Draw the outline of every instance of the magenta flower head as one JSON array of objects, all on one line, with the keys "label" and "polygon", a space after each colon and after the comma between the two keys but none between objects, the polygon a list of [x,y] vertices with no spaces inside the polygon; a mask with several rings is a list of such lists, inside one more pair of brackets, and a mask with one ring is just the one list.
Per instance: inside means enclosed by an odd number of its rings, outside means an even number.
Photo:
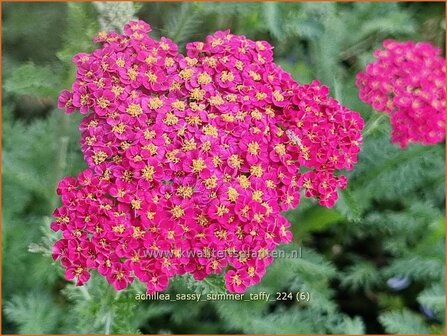
[{"label": "magenta flower head", "polygon": [[348,180],[337,172],[342,169],[351,170],[355,164],[362,140],[363,121],[359,114],[348,109],[329,96],[328,88],[316,82],[306,85],[296,83],[289,74],[273,63],[273,48],[265,41],[255,42],[227,31],[217,32],[202,42],[188,43],[186,56],[179,54],[176,45],[168,39],[155,40],[147,36],[151,26],[141,21],[133,21],[125,26],[125,34],[101,33],[94,39],[103,45],[91,54],[82,53],[74,57],[78,73],[71,92],[62,91],[59,103],[69,114],[75,108],[85,115],[80,125],[82,149],[88,168],[76,178],[68,177],[61,181],[57,190],[63,205],[54,212],[53,230],[62,232],[62,237],[54,246],[53,255],[66,269],[67,279],[76,279],[78,285],[85,283],[94,268],[118,290],[125,289],[135,278],[147,284],[147,292],[164,291],[173,276],[189,273],[199,280],[224,271],[227,290],[240,293],[260,281],[272,259],[271,253],[279,243],[291,242],[290,224],[280,213],[298,205],[301,191],[307,196],[316,198],[322,206],[332,207],[337,199],[337,189],[345,188]]},{"label": "magenta flower head", "polygon": [[376,110],[389,114],[392,127],[391,141],[405,147],[411,142],[427,145],[438,143],[443,141],[445,137],[445,101],[446,97],[445,74],[445,59],[440,56],[441,50],[426,42],[399,42],[391,40],[384,40],[383,49],[376,50],[374,54],[376,61],[367,65],[366,69],[357,75],[356,83],[360,91],[359,95],[361,100],[370,105]]}]

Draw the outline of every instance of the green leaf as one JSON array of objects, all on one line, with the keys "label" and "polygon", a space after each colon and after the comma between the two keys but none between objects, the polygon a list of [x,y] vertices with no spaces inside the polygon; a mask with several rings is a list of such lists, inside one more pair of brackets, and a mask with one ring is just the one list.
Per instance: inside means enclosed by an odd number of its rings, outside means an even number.
[{"label": "green leaf", "polygon": [[282,27],[282,16],[280,12],[279,6],[280,4],[276,2],[263,2],[262,7],[263,11],[262,11],[266,26],[268,30],[272,35],[274,37],[278,40],[283,40],[285,37]]},{"label": "green leaf", "polygon": [[[278,259],[287,265],[290,271],[294,272],[298,275],[306,275],[310,277],[330,278],[336,274],[336,270],[334,266],[321,255],[308,248],[303,248],[301,254],[301,258],[288,259]],[[290,253],[294,250],[300,249],[296,244],[289,244],[287,245],[283,245],[279,248]]]},{"label": "green leaf", "polygon": [[11,300],[6,302],[4,309],[5,313],[9,319],[18,325],[20,334],[42,334],[54,332],[59,322],[60,312],[58,308],[50,299],[49,293],[41,292],[35,292],[25,295],[20,295],[14,296]]},{"label": "green leaf", "polygon": [[21,66],[15,71],[12,74],[5,82],[4,88],[8,92],[21,95],[31,95],[41,97],[50,97],[54,98],[56,97],[61,86],[61,80],[58,75],[58,73],[50,68],[51,67],[38,66],[32,63],[28,63]]},{"label": "green leaf", "polygon": [[[92,276],[87,284],[80,287],[70,283],[62,292],[67,297],[70,302],[70,319],[65,321],[67,333],[92,333],[119,334],[117,333],[132,334],[139,333],[138,326],[142,320],[128,317],[134,316],[138,307],[138,303],[135,299],[135,291],[131,288],[118,292],[103,278],[93,271]],[[141,317],[145,315],[138,315]]]},{"label": "green leaf", "polygon": [[402,196],[420,188],[423,188],[436,182],[436,185],[445,180],[445,156],[443,146],[426,146],[411,144],[407,149],[402,149],[390,143],[389,136],[389,126],[386,126],[386,132],[377,137],[368,138],[359,157],[359,163],[351,174],[349,188],[363,209],[373,199],[381,201],[394,199],[402,200]]},{"label": "green leaf", "polygon": [[379,320],[384,327],[387,333],[398,334],[425,334],[430,333],[428,329],[420,315],[414,313],[408,310],[398,311],[388,312],[384,313],[379,316]]},{"label": "green leaf", "polygon": [[415,29],[413,20],[409,14],[405,12],[398,12],[393,11],[386,13],[388,14],[382,17],[378,17],[374,20],[365,23],[361,28],[357,34],[358,37],[366,37],[375,32],[379,32],[383,34],[409,34],[413,33]]},{"label": "green leaf", "polygon": [[220,317],[227,323],[227,328],[231,331],[238,330],[242,330],[243,333],[252,334],[262,333],[271,334],[313,333],[317,330],[323,333],[324,327],[322,324],[318,325],[315,312],[313,318],[306,310],[302,310],[297,307],[288,310],[280,309],[274,313],[266,314],[262,314],[265,307],[261,301],[250,301],[246,302],[242,301],[235,302],[229,301],[221,301],[215,303]]},{"label": "green leaf", "polygon": [[174,11],[171,15],[164,28],[165,34],[170,38],[177,44],[182,45],[196,32],[197,32],[200,26],[200,22],[201,18],[195,8],[195,3],[182,3],[178,10]]},{"label": "green leaf", "polygon": [[[94,49],[94,45],[92,39],[97,33],[99,30],[99,26],[96,19],[96,13],[91,3],[81,3],[69,2],[67,4],[68,8],[67,23],[67,27],[64,33],[64,46],[57,54],[58,58],[67,65],[71,65],[71,60],[74,55],[80,52],[89,52]],[[71,83],[74,71],[73,67],[67,74],[68,76],[67,83]]]},{"label": "green leaf", "polygon": [[343,216],[347,218],[348,221],[356,222],[360,221],[362,215],[362,211],[359,204],[356,199],[356,195],[355,197],[348,188],[343,190],[339,191],[339,198],[336,204],[336,208]]},{"label": "green leaf", "polygon": [[192,276],[186,276],[186,285],[196,293],[203,294],[201,295],[212,293],[226,293],[225,283],[222,275],[211,275],[206,278],[200,281],[195,280]]},{"label": "green leaf", "polygon": [[431,287],[426,289],[419,294],[416,300],[421,304],[432,310],[440,316],[444,317],[445,313],[445,289],[443,285],[439,284],[436,284]]},{"label": "green leaf", "polygon": [[362,289],[367,290],[378,283],[381,279],[376,266],[370,262],[366,261],[358,261],[350,266],[341,276],[341,282],[342,286],[350,288],[352,290],[357,290]]},{"label": "green leaf", "polygon": [[383,269],[385,276],[408,276],[417,280],[439,280],[444,276],[445,268],[442,256],[439,258],[435,258],[427,256],[414,255],[395,259],[390,265]]},{"label": "green leaf", "polygon": [[351,335],[358,335],[365,334],[365,327],[364,323],[361,318],[357,316],[352,318],[348,316],[343,316],[342,321],[337,324],[331,331],[334,333],[337,333]]}]

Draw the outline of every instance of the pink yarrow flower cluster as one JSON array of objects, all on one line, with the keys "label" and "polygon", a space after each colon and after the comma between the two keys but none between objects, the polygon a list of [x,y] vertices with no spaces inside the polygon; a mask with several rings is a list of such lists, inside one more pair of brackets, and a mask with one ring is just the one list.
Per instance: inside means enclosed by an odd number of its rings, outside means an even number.
[{"label": "pink yarrow flower cluster", "polygon": [[[272,47],[265,41],[256,42],[221,30],[202,42],[188,43],[186,56],[179,54],[176,44],[166,38],[155,40],[147,36],[151,26],[142,21],[133,21],[125,26],[124,35],[102,32],[94,39],[103,46],[90,54],[82,53],[75,56],[77,75],[71,91],[61,92],[58,105],[68,113],[78,110],[86,115],[80,124],[82,152],[89,167],[76,178],[66,177],[61,181],[57,190],[63,205],[54,212],[53,230],[62,232],[63,237],[54,246],[53,255],[66,269],[66,279],[75,279],[80,286],[89,279],[91,270],[95,269],[118,290],[126,288],[135,278],[147,284],[148,293],[165,290],[172,276],[191,273],[197,281],[224,271],[227,290],[234,292],[244,292],[246,288],[259,282],[272,260],[270,253],[278,244],[291,242],[290,224],[280,213],[297,206],[302,189],[307,197],[316,197],[321,205],[331,207],[337,199],[337,189],[346,188],[347,178],[338,174],[337,170],[354,168],[359,150],[363,121],[358,113],[351,111],[328,96],[328,89],[317,82],[302,86],[274,63]],[[237,251],[252,251],[248,255]]]},{"label": "pink yarrow flower cluster", "polygon": [[383,49],[379,49],[374,52],[377,61],[367,65],[366,70],[358,74],[356,83],[360,90],[359,95],[361,100],[369,104],[376,110],[389,114],[392,127],[391,141],[405,147],[411,142],[429,145],[444,141],[445,135],[445,101],[446,97],[445,76],[445,59],[440,56],[441,49],[433,47],[429,42],[399,42],[391,40],[384,40]]}]

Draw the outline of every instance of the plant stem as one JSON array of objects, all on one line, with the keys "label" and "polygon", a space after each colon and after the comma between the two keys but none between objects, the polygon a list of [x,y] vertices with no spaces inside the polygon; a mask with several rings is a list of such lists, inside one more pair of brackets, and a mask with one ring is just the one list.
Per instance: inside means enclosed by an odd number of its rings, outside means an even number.
[{"label": "plant stem", "polygon": [[374,118],[373,116],[373,120],[366,125],[363,134],[363,138],[366,138],[367,136],[368,135],[379,126],[381,121],[386,117],[386,114],[382,113],[377,113],[377,114]]},{"label": "plant stem", "polygon": [[82,285],[84,286],[80,286],[79,288],[81,292],[86,300],[91,300],[91,295],[90,295],[86,286],[87,285]]},{"label": "plant stem", "polygon": [[108,335],[111,333],[112,321],[112,314],[109,312],[108,312],[105,317],[105,334]]}]

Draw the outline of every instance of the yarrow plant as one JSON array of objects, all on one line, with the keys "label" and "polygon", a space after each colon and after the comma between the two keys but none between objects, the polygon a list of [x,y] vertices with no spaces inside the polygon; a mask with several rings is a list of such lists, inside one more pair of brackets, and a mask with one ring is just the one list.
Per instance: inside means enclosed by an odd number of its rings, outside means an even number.
[{"label": "yarrow plant", "polygon": [[299,205],[301,190],[324,206],[332,207],[337,199],[337,189],[346,188],[347,178],[336,171],[343,169],[351,170],[356,162],[362,139],[363,119],[328,95],[328,88],[315,81],[307,85],[297,83],[273,61],[273,48],[265,41],[253,41],[223,30],[207,37],[206,41],[186,44],[187,56],[179,54],[177,46],[166,37],[155,40],[146,35],[152,29],[144,21],[132,21],[125,26],[123,35],[113,32],[100,34],[93,40],[103,45],[91,54],[81,53],[73,58],[77,66],[77,75],[71,91],[62,91],[58,105],[69,114],[77,110],[86,115],[80,124],[82,152],[89,167],[76,178],[67,176],[60,182],[57,190],[63,205],[54,212],[53,230],[62,232],[63,237],[54,245],[53,255],[66,269],[66,279],[75,279],[80,286],[88,280],[94,268],[118,290],[124,289],[136,278],[145,283],[149,293],[165,290],[172,276],[190,273],[198,280],[224,271],[227,290],[240,293],[260,281],[272,259],[271,253],[279,243],[291,242],[290,224],[280,213]]},{"label": "yarrow plant", "polygon": [[392,40],[384,40],[383,49],[379,49],[374,52],[377,61],[367,65],[365,70],[357,75],[356,84],[360,90],[359,96],[362,101],[369,104],[376,110],[389,114],[392,127],[391,141],[405,147],[411,142],[427,145],[438,143],[443,141],[445,137],[445,101],[446,97],[445,78],[445,59],[440,56],[441,49],[433,47],[429,42],[400,42]]}]

